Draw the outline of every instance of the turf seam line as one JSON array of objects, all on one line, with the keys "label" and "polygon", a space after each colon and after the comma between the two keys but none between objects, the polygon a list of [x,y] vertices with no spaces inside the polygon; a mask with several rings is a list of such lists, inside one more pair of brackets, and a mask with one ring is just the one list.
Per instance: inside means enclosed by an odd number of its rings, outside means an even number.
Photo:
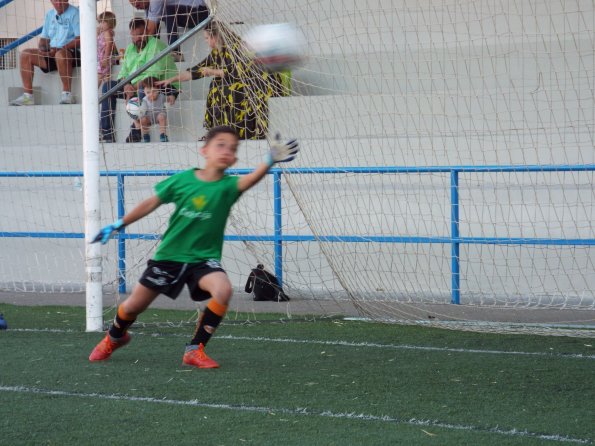
[{"label": "turf seam line", "polygon": [[[404,344],[388,344],[342,341],[330,341],[283,338],[255,337],[228,335],[218,335],[215,339],[247,341],[306,344],[349,347],[363,347],[378,348],[400,350],[412,350],[461,353],[502,355],[533,356],[555,358],[582,359],[595,360],[595,355],[573,354],[563,354],[543,352],[506,351],[496,350],[469,349],[446,347],[420,346]],[[68,333],[82,333],[81,331],[68,329],[33,329],[17,328],[10,331],[23,332]],[[145,336],[163,336],[158,334],[130,330],[130,334]],[[164,336],[188,338],[188,335],[171,333]]]},{"label": "turf seam line", "polygon": [[132,396],[117,394],[85,393],[45,389],[21,386],[6,386],[0,385],[0,391],[65,397],[92,398],[121,401],[186,406],[213,409],[231,410],[247,412],[264,413],[281,413],[285,415],[301,415],[340,419],[387,422],[391,423],[418,426],[442,428],[447,429],[491,433],[512,437],[526,437],[544,440],[582,444],[592,444],[592,439],[582,439],[556,434],[533,433],[526,430],[510,429],[502,429],[498,427],[485,428],[471,425],[460,425],[447,423],[436,420],[426,420],[413,418],[407,419],[385,415],[381,416],[354,412],[345,413],[326,410],[318,411],[306,408],[289,409],[285,408],[272,408],[257,406],[229,404],[225,403],[208,403],[195,400],[177,400],[164,398],[160,399],[151,397]]},{"label": "turf seam line", "polygon": [[365,347],[380,348],[402,350],[413,350],[432,351],[462,353],[470,353],[508,355],[537,356],[562,358],[585,359],[595,359],[595,355],[571,354],[562,354],[539,352],[506,351],[494,350],[469,349],[445,347],[419,346],[404,344],[384,344],[359,342],[337,341],[307,340],[284,338],[251,337],[228,335],[221,335],[216,337],[219,339],[257,341],[287,343],[312,344],[336,346],[357,347]]}]

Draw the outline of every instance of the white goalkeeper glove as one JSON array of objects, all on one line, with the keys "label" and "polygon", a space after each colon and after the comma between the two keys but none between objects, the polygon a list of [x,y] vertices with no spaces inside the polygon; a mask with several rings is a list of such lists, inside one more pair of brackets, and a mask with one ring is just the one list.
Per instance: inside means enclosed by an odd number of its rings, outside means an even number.
[{"label": "white goalkeeper glove", "polygon": [[270,146],[270,151],[267,156],[265,160],[270,167],[277,163],[293,161],[292,160],[296,157],[299,150],[297,139],[293,139],[286,142],[281,142],[281,138],[279,134],[277,134],[274,142]]},{"label": "white goalkeeper glove", "polygon": [[101,244],[106,244],[109,240],[114,232],[119,232],[125,226],[123,221],[124,220],[120,219],[113,223],[102,228],[92,241],[91,243],[101,242]]}]

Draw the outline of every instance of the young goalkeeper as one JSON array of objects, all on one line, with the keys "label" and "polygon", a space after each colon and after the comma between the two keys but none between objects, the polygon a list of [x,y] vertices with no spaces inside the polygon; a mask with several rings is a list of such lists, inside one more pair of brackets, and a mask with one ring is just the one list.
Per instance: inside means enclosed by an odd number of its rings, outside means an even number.
[{"label": "young goalkeeper", "polygon": [[199,150],[206,161],[204,169],[190,169],[174,175],[155,186],[155,195],[143,201],[121,219],[103,228],[93,242],[107,243],[111,235],[152,212],[164,203],[175,203],[175,209],[153,259],[148,261],[148,265],[131,295],[119,305],[114,321],[105,337],[90,354],[89,361],[99,361],[108,359],[113,351],[129,343],[131,338],[127,331],[139,315],[162,293],[175,300],[186,284],[194,301],[210,299],[197,324],[196,329],[183,357],[183,363],[200,368],[217,368],[218,363],[206,355],[204,348],[226,313],[232,294],[232,286],[220,262],[221,258],[225,225],[232,206],[242,193],[258,183],[274,163],[293,161],[299,149],[296,139],[283,144],[278,141],[272,145],[266,160],[250,173],[242,176],[230,176],[224,172],[235,163],[239,137],[233,128],[225,126],[213,127],[207,134],[204,146]]}]

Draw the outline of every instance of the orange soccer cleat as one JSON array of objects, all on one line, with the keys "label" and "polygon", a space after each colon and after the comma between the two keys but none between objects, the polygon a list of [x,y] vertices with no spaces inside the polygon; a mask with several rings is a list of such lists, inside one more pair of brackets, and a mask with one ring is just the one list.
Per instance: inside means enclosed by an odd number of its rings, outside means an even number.
[{"label": "orange soccer cleat", "polygon": [[130,342],[131,336],[127,333],[118,341],[112,341],[108,333],[105,338],[100,341],[90,354],[89,359],[91,361],[100,361],[109,359],[113,351],[119,348],[124,346]]},{"label": "orange soccer cleat", "polygon": [[191,350],[186,351],[183,357],[183,364],[193,366],[199,368],[218,368],[219,364],[215,361],[206,355],[204,351],[204,346],[201,342],[198,347]]}]

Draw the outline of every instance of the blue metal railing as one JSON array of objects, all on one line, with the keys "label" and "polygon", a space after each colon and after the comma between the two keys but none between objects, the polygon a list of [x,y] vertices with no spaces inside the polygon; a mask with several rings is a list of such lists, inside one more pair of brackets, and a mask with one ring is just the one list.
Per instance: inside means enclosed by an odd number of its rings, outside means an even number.
[{"label": "blue metal railing", "polygon": [[[459,173],[517,172],[582,172],[595,171],[595,164],[587,165],[463,166],[394,167],[299,168],[272,169],[268,172],[273,178],[274,231],[273,235],[226,235],[225,241],[265,241],[274,243],[275,274],[282,282],[283,268],[283,242],[311,242],[315,241],[359,243],[363,242],[386,243],[439,243],[451,245],[451,303],[460,304],[460,244],[536,245],[584,245],[595,246],[595,239],[539,238],[461,237],[459,227]],[[398,174],[417,173],[450,173],[450,236],[389,236],[311,235],[285,235],[282,231],[282,174],[343,174],[346,173]],[[117,214],[120,219],[125,213],[125,176],[169,176],[179,171],[172,170],[157,170],[153,171],[106,171],[99,173],[103,177],[117,177]],[[119,288],[121,292],[126,292],[126,240],[155,240],[159,238],[159,234],[136,234],[128,233],[123,230],[118,237]],[[42,232],[0,232],[0,237],[71,238],[85,238],[84,233]],[[0,172],[0,178],[15,177],[27,178],[42,177],[81,177],[84,173],[78,172]],[[248,173],[252,169],[230,169],[227,173],[240,175]]]},{"label": "blue metal railing", "polygon": [[4,56],[7,53],[28,41],[38,35],[42,33],[42,27],[39,28],[17,39],[4,47],[0,48],[0,57]]}]

